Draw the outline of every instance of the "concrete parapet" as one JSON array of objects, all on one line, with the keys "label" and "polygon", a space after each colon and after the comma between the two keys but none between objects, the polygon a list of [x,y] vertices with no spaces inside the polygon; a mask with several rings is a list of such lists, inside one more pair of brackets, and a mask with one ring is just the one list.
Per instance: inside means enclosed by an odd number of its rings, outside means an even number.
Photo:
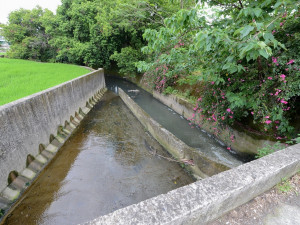
[{"label": "concrete parapet", "polygon": [[[105,87],[104,70],[100,69],[72,80],[46,90],[4,105],[0,107],[0,178],[0,191],[4,189],[7,185],[8,175],[13,171],[20,174],[26,168],[26,158],[30,155],[34,156],[37,163],[44,164],[48,159],[53,157],[53,155],[82,118],[81,111],[86,113],[90,110],[86,106],[92,106],[99,98],[99,91]],[[34,176],[34,172],[26,171],[26,176]],[[38,148],[44,145],[49,145],[45,150],[45,147]]]},{"label": "concrete parapet", "polygon": [[84,224],[148,224],[168,224],[172,225],[183,224],[204,224],[217,218],[229,211],[245,203],[269,189],[281,181],[282,178],[289,177],[296,173],[300,168],[300,143],[285,149],[227,171],[223,172],[211,177],[207,178],[158,196],[124,208],[86,223]]}]

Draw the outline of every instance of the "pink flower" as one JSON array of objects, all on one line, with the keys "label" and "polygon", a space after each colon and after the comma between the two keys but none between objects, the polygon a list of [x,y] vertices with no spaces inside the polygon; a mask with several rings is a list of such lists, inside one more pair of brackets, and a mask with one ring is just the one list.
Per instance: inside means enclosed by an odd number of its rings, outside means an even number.
[{"label": "pink flower", "polygon": [[198,97],[198,101],[202,101],[202,100],[201,96],[199,99]]},{"label": "pink flower", "polygon": [[272,123],[272,121],[270,120],[266,120],[265,123],[268,124]]},{"label": "pink flower", "polygon": [[213,81],[211,83],[213,86],[215,82]]},{"label": "pink flower", "polygon": [[277,63],[277,58],[276,57],[272,57],[272,59],[273,63]]},{"label": "pink flower", "polygon": [[283,79],[281,80],[285,80],[285,77],[287,77],[283,74],[282,74],[279,76]]},{"label": "pink flower", "polygon": [[272,80],[272,77],[268,77],[269,80]]},{"label": "pink flower", "polygon": [[267,119],[270,117],[268,116],[264,117]]},{"label": "pink flower", "polygon": [[223,116],[220,118],[223,120],[225,120],[225,117]]},{"label": "pink flower", "polygon": [[295,61],[296,60],[292,59],[286,64],[288,65],[294,63]]},{"label": "pink flower", "polygon": [[273,34],[277,31],[275,30],[273,30],[272,33]]},{"label": "pink flower", "polygon": [[254,112],[251,112],[252,115],[254,115]]},{"label": "pink flower", "polygon": [[227,150],[231,150],[231,148],[229,147],[227,147]]},{"label": "pink flower", "polygon": [[225,111],[230,112],[231,112],[231,109],[229,108]]},{"label": "pink flower", "polygon": [[284,104],[288,104],[288,102],[282,99],[280,102]]}]

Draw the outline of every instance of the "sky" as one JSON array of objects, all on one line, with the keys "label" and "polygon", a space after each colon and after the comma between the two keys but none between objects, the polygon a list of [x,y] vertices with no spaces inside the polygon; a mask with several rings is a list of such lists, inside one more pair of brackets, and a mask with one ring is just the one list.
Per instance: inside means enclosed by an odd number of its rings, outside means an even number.
[{"label": "sky", "polygon": [[56,12],[57,6],[61,4],[61,0],[0,0],[0,23],[7,23],[8,21],[8,17],[9,13],[13,11],[21,8],[28,9],[32,9],[37,5],[41,6],[43,8],[47,8],[52,11],[55,12]]}]

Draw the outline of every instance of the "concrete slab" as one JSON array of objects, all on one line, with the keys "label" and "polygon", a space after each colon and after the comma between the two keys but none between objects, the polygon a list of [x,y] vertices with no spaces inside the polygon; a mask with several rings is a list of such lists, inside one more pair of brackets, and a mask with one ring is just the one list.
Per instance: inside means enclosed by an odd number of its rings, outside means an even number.
[{"label": "concrete slab", "polygon": [[40,154],[38,155],[37,155],[35,159],[41,163],[44,164],[48,161],[47,158],[46,158]]},{"label": "concrete slab", "polygon": [[9,187],[6,187],[2,192],[2,196],[10,201],[14,201],[15,200],[19,197],[20,193],[20,190],[14,190]]},{"label": "concrete slab", "polygon": [[50,144],[46,147],[46,150],[52,153],[56,153],[58,151],[58,147],[54,146],[56,145]]},{"label": "concrete slab", "polygon": [[36,173],[33,171],[27,168],[23,170],[20,174],[25,177],[31,180],[36,176]]}]

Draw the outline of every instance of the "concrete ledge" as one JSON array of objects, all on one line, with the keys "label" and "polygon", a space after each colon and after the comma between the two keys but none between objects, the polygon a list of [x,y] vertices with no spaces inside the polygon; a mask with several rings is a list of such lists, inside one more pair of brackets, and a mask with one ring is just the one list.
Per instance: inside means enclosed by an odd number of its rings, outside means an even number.
[{"label": "concrete ledge", "polygon": [[225,165],[213,159],[209,159],[208,157],[203,155],[202,153],[191,147],[187,145],[170,132],[163,127],[156,121],[152,118],[139,106],[121,89],[119,87],[119,94],[123,101],[143,125],[160,144],[170,153],[175,157],[181,160],[185,159],[189,160],[192,159],[195,165],[187,167],[192,171],[196,178],[204,178],[218,173],[226,170],[230,169],[230,165]]},{"label": "concrete ledge", "polygon": [[[55,143],[59,146],[64,140],[61,135],[58,135],[60,127],[63,127],[66,123],[70,125],[70,129],[74,129],[79,121],[80,117],[76,118],[77,111],[81,111],[80,107],[92,106],[95,102],[93,99],[95,94],[98,95],[99,90],[105,87],[104,73],[103,68],[54,87],[7,104],[0,107],[0,122],[1,126],[0,131],[0,191],[4,189],[7,185],[7,179],[10,172],[13,171],[21,172],[26,166],[26,159],[29,155],[36,156],[41,163],[45,163],[46,159],[40,155],[39,144],[47,145],[51,142]],[[66,122],[73,119],[75,124]],[[56,150],[50,146],[48,150],[52,151]],[[53,137],[55,141],[51,139]]]},{"label": "concrete ledge", "polygon": [[282,178],[289,177],[296,173],[300,168],[300,144],[295,145],[262,158],[210,177],[161,195],[116,211],[112,213],[98,218],[84,224],[168,224],[172,225],[183,224],[204,224],[217,218],[229,211],[247,202],[262,193],[266,191],[281,181]]}]

